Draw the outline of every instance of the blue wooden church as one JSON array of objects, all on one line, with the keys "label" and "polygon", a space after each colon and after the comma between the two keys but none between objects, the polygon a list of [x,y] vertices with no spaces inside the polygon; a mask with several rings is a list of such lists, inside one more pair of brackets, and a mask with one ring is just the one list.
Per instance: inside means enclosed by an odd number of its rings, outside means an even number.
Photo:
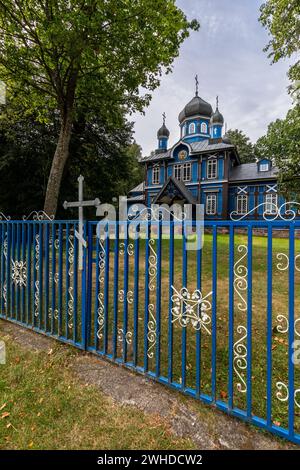
[{"label": "blue wooden church", "polygon": [[165,115],[163,115],[163,124],[157,133],[158,147],[151,156],[143,158],[141,162],[145,167],[145,180],[135,188],[131,190],[128,196],[128,207],[141,203],[149,207],[153,204],[204,204],[205,219],[228,219],[233,212],[237,218],[261,219],[264,213],[272,215],[285,201],[282,197],[277,194],[277,170],[269,159],[263,159],[254,163],[242,164],[237,149],[223,132],[224,118],[219,110],[218,97],[215,112],[212,106],[198,95],[198,84],[196,79],[196,93],[194,97],[184,108],[179,115],[180,138],[172,147],[168,146],[170,131],[166,128]]}]

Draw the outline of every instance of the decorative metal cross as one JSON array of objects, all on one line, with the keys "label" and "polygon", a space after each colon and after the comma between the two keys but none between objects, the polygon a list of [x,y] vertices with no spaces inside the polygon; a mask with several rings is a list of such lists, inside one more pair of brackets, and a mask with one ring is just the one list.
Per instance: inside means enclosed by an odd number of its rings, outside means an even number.
[{"label": "decorative metal cross", "polygon": [[166,120],[166,114],[165,112],[162,114],[163,118],[163,124],[165,124]]},{"label": "decorative metal cross", "polygon": [[196,96],[198,96],[198,85],[199,87],[198,75],[195,76],[196,90]]},{"label": "decorative metal cross", "polygon": [[216,108],[218,111],[219,101],[219,96],[217,96],[216,99]]},{"label": "decorative metal cross", "polygon": [[63,205],[64,209],[73,208],[78,208],[78,216],[79,222],[78,227],[78,231],[75,230],[75,235],[79,242],[79,269],[83,271],[83,247],[87,248],[87,243],[83,236],[83,207],[95,207],[97,208],[100,204],[100,200],[97,198],[93,200],[85,201],[83,199],[83,184],[84,178],[81,174],[78,178],[79,185],[78,195],[79,193],[79,200],[75,202],[69,202],[65,201]]}]

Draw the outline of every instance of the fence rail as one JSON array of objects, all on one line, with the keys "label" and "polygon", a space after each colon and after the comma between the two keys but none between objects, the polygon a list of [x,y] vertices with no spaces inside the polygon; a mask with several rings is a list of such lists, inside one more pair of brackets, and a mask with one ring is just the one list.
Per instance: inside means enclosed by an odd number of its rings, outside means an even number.
[{"label": "fence rail", "polygon": [[[77,222],[71,221],[0,221],[0,318],[17,323],[112,360],[229,413],[300,444],[300,316],[299,307],[300,289],[300,221],[239,221],[205,222],[203,231],[200,225],[190,223],[193,232],[186,233],[179,222],[147,221],[98,223],[86,221],[84,236],[88,242],[84,254],[83,272],[79,270],[79,253],[76,235]],[[265,230],[265,237],[257,236],[256,229]],[[277,238],[279,232],[287,234],[285,238]]]}]

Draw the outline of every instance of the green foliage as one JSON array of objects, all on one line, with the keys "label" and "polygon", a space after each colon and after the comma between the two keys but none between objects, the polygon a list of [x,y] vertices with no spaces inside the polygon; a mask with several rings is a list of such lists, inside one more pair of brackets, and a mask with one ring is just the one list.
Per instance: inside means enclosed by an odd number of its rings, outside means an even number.
[{"label": "green foliage", "polygon": [[49,0],[45,2],[10,0],[2,0],[0,4],[0,77],[29,109],[38,110],[41,119],[47,118],[49,106],[58,109],[63,114],[66,110],[66,106],[72,106],[73,94],[76,100],[83,96],[87,105],[105,97],[106,103],[117,100],[127,106],[129,110],[142,109],[149,97],[139,97],[139,86],[152,91],[158,86],[160,77],[163,71],[170,71],[173,59],[178,55],[180,44],[188,36],[190,28],[198,29],[198,22],[188,22],[182,11],[176,7],[174,0],[75,0],[68,2],[61,0]]},{"label": "green foliage", "polygon": [[299,200],[300,184],[300,106],[298,104],[288,112],[286,118],[281,120],[279,119],[269,125],[268,130],[266,135],[258,140],[255,146],[255,152],[258,157],[266,157],[272,159],[279,170],[279,187],[281,192],[290,200],[295,198]]},{"label": "green foliage", "polygon": [[[172,62],[179,52],[180,46],[191,30],[196,30],[200,27],[196,20],[189,22],[184,14],[176,5],[174,0],[70,0],[48,0],[43,2],[14,0],[0,0],[0,79],[6,83],[9,97],[23,109],[42,123],[53,123],[52,117],[55,112],[59,123],[58,138],[49,176],[44,207],[50,215],[56,212],[59,191],[65,166],[69,155],[69,146],[73,123],[81,119],[81,108],[84,103],[87,120],[92,121],[100,109],[103,122],[118,125],[120,107],[124,112],[141,111],[149,102],[150,96],[147,92],[152,91],[159,85],[161,74],[170,72]],[[141,89],[146,91],[145,95],[140,94]]]},{"label": "green foliage", "polygon": [[277,62],[283,58],[291,57],[295,54],[298,59],[290,69],[289,74],[290,79],[295,82],[293,87],[294,91],[299,90],[300,71],[299,51],[300,49],[300,4],[299,0],[267,0],[261,7],[261,13],[260,20],[264,27],[266,27],[272,38],[269,42],[265,50],[269,52],[269,57],[271,57],[273,62]]},{"label": "green foliage", "polygon": [[[80,173],[85,176],[85,196],[91,198],[99,197],[102,202],[111,202],[112,198],[124,195],[143,179],[143,171],[138,161],[141,155],[141,148],[135,143],[131,143],[132,131],[132,125],[125,122],[125,117],[119,116],[119,121],[118,127],[104,123],[100,117],[87,121],[84,115],[74,123],[74,131],[70,145],[70,157],[65,168],[58,206],[57,217],[68,218],[76,216],[76,212],[64,211],[62,204],[65,199],[72,200],[77,197],[78,185],[77,178]],[[47,180],[56,143],[56,139],[59,125],[57,118],[53,116],[53,124],[37,122],[32,115],[22,119],[8,107],[0,122],[0,210],[16,218],[42,208],[47,186]],[[95,217],[95,211],[86,211],[86,216]]]},{"label": "green foliage", "polygon": [[252,144],[250,141],[249,137],[246,136],[241,130],[235,129],[236,130],[231,130],[227,131],[226,135],[227,135],[232,143],[232,144],[236,145],[242,163],[246,163],[255,162],[255,158]]}]

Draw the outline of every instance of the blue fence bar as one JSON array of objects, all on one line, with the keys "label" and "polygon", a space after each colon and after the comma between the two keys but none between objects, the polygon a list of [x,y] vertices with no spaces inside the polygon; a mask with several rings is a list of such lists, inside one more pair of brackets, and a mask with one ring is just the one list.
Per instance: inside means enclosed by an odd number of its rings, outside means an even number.
[{"label": "blue fence bar", "polygon": [[[297,284],[299,276],[296,262],[300,253],[300,221],[208,221],[204,223],[204,235],[196,222],[191,222],[200,245],[203,236],[209,250],[188,251],[189,236],[182,230],[183,223],[173,219],[169,222],[143,220],[130,227],[143,236],[133,239],[129,237],[129,222],[102,222],[108,235],[99,241],[96,221],[84,223],[84,236],[88,244],[84,249],[83,270],[79,271],[79,243],[76,235],[77,223],[73,221],[28,220],[24,221],[0,221],[0,319],[9,320],[119,363],[208,404],[213,402],[218,409],[300,444],[299,391],[298,377],[295,373],[294,355],[295,327],[299,317]],[[265,388],[264,397],[258,384],[259,379]],[[278,232],[287,234],[277,243]],[[261,270],[262,260],[266,260],[266,268]],[[267,351],[260,357],[257,351]],[[257,237],[264,235],[265,241]]]}]

